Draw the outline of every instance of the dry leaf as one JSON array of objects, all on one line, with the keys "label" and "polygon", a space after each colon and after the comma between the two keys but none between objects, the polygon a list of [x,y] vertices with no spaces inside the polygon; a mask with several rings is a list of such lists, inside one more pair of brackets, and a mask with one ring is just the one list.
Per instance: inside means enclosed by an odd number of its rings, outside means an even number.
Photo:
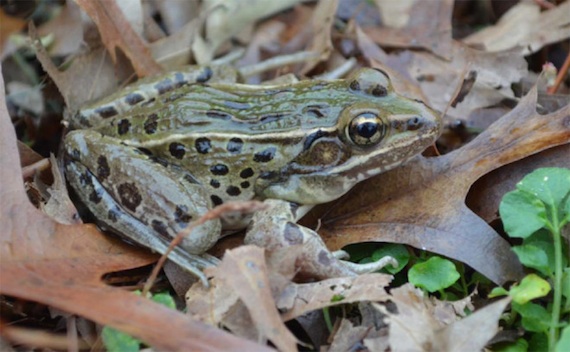
[{"label": "dry leaf", "polygon": [[261,335],[272,341],[281,351],[292,351],[296,349],[296,338],[285,326],[280,318],[272,298],[270,286],[263,249],[253,246],[244,246],[231,251],[227,251],[221,264],[216,268],[217,276],[220,280],[227,282],[245,304]]},{"label": "dry leaf", "polygon": [[[36,51],[36,56],[44,69],[55,83],[64,99],[65,103],[69,110],[73,111],[78,108],[87,101],[109,94],[117,88],[117,81],[108,78],[114,77],[114,67],[106,51],[101,49],[92,52],[86,55],[76,58],[70,68],[62,72],[54,65],[46,50],[41,44],[37,38],[35,27],[30,23],[29,33]],[[106,79],[93,79],[93,77],[103,77]]]},{"label": "dry leaf", "polygon": [[[347,278],[339,278],[324,280],[314,283],[298,284],[292,283],[290,287],[284,290],[294,295],[293,299],[283,294],[277,303],[278,308],[287,311],[282,314],[282,319],[286,321],[294,318],[313,310],[340,304],[352,303],[362,301],[387,301],[389,297],[384,288],[392,281],[392,276],[384,274],[373,273]],[[288,302],[293,302],[293,306]]]},{"label": "dry leaf", "polygon": [[147,45],[137,33],[124,15],[121,9],[115,0],[94,1],[86,0],[75,0],[79,5],[89,16],[94,21],[97,26],[103,42],[114,62],[117,62],[116,48],[120,48],[130,60],[138,76],[141,77],[158,74],[163,70],[154,60]]},{"label": "dry leaf", "polygon": [[45,205],[41,208],[44,213],[58,222],[62,224],[72,225],[73,224],[80,224],[81,220],[78,215],[77,211],[68,194],[66,189],[65,180],[58,167],[57,160],[52,154],[50,157],[51,169],[54,180],[54,184],[46,191],[49,193],[50,197]]},{"label": "dry leaf", "polygon": [[[154,42],[150,46],[152,55],[165,69],[177,67],[187,64],[191,58],[191,45],[197,33],[200,22],[197,18],[194,20],[189,22],[177,32]],[[184,46],[180,44],[184,42]]]},{"label": "dry leaf", "polygon": [[350,351],[362,341],[367,336],[369,331],[373,329],[372,327],[358,326],[355,327],[348,319],[342,319],[341,323],[333,338],[331,345],[328,350],[328,352],[341,352]]},{"label": "dry leaf", "polygon": [[377,43],[381,46],[389,47],[408,48],[423,48],[438,56],[447,60],[451,60],[451,19],[453,7],[453,0],[442,0],[440,1],[416,1],[413,6],[409,9],[409,20],[406,26],[402,28],[378,27],[364,27],[363,30]]},{"label": "dry leaf", "polygon": [[490,26],[475,33],[463,40],[467,44],[475,46],[480,46],[484,47],[486,51],[494,52],[515,49],[525,56],[537,51],[549,44],[564,40],[570,37],[570,2],[566,1],[553,8],[541,13],[539,5],[535,2],[521,2],[509,9],[494,26]]},{"label": "dry leaf", "polygon": [[377,305],[378,309],[388,315],[389,327],[389,340],[391,349],[396,352],[401,351],[409,352],[414,351],[440,351],[444,352],[461,351],[481,351],[486,344],[498,331],[498,322],[501,314],[511,299],[507,298],[503,299],[477,311],[466,318],[456,321],[445,323],[436,318],[437,306],[430,302],[419,289],[413,288],[412,284],[406,284],[398,288],[392,290],[392,301],[397,305],[397,313],[391,313],[385,307]]},{"label": "dry leaf", "polygon": [[50,21],[38,28],[38,35],[40,36],[53,35],[53,43],[49,49],[51,56],[64,56],[72,54],[75,54],[83,43],[83,30],[81,18],[81,11],[75,2],[71,1],[67,1],[59,15]]},{"label": "dry leaf", "polygon": [[313,31],[312,40],[309,46],[308,50],[319,55],[313,59],[307,61],[301,70],[300,73],[304,75],[312,69],[321,61],[328,59],[333,49],[331,33],[335,18],[335,14],[338,6],[338,0],[319,1],[313,13],[312,22],[312,27]]},{"label": "dry leaf", "polygon": [[527,73],[527,62],[514,51],[508,51],[493,53],[489,53],[470,48],[459,42],[453,42],[451,56],[453,60],[450,64],[429,54],[405,52],[395,56],[391,60],[407,63],[406,68],[412,77],[418,80],[422,89],[428,98],[430,105],[437,110],[443,111],[453,97],[454,92],[464,72],[473,71],[478,75],[475,83],[468,96],[465,100],[447,112],[452,117],[463,118],[478,108],[491,106],[506,98],[513,98],[514,94],[511,88],[512,84],[521,80]]},{"label": "dry leaf", "polygon": [[416,1],[414,0],[402,0],[398,1],[384,0],[375,0],[374,2],[379,10],[382,20],[388,27],[400,28],[404,28],[408,22],[410,18],[410,10]]},{"label": "dry leaf", "polygon": [[210,63],[220,45],[230,38],[238,34],[247,26],[252,24],[257,20],[279,12],[294,5],[301,0],[284,0],[280,1],[268,0],[253,0],[246,2],[238,0],[228,0],[221,2],[217,0],[209,0],[203,2],[200,17],[205,19],[204,23],[205,35],[198,35],[192,45],[193,54],[198,64],[206,64]]},{"label": "dry leaf", "polygon": [[398,352],[425,351],[430,351],[433,346],[435,351],[440,351],[435,347],[437,331],[443,327],[443,324],[437,321],[432,315],[432,308],[430,303],[420,289],[415,288],[408,283],[391,291],[392,296],[390,301],[394,302],[397,308],[397,313],[391,313],[384,307],[380,305],[375,305],[379,310],[388,315],[389,333],[389,343],[392,351]]},{"label": "dry leaf", "polygon": [[483,350],[486,345],[499,331],[498,323],[501,316],[506,307],[510,302],[510,297],[506,297],[485,307],[478,310],[469,316],[461,320],[447,326],[436,333],[436,340],[438,344],[435,349],[441,351],[478,351]]}]

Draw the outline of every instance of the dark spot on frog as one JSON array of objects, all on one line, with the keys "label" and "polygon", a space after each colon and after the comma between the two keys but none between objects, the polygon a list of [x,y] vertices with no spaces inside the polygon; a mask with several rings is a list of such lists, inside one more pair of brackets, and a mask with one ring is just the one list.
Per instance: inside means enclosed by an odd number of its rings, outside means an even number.
[{"label": "dark spot on frog", "polygon": [[308,150],[315,141],[327,135],[328,134],[324,131],[320,129],[310,134],[306,137],[304,142],[303,145],[303,151]]},{"label": "dark spot on frog", "polygon": [[226,193],[231,196],[239,196],[241,193],[241,189],[235,186],[230,186],[226,189]]},{"label": "dark spot on frog", "polygon": [[147,106],[151,104],[157,100],[154,97],[146,101],[141,104],[142,107]]},{"label": "dark spot on frog", "polygon": [[191,221],[192,217],[188,212],[188,207],[185,205],[177,205],[176,207],[174,217],[175,215],[175,221],[179,223],[188,223]]},{"label": "dark spot on frog", "polygon": [[200,73],[201,74],[196,77],[196,82],[200,83],[204,83],[210,80],[213,75],[213,72],[211,68],[206,66],[207,67],[204,67]]},{"label": "dark spot on frog", "polygon": [[95,111],[95,113],[99,114],[102,118],[108,118],[113,116],[118,115],[118,112],[114,106],[102,106],[104,107],[97,108]]},{"label": "dark spot on frog", "polygon": [[81,155],[79,150],[76,148],[74,148],[69,155],[70,155],[72,159],[77,160],[81,159],[80,158],[80,154]]},{"label": "dark spot on frog", "polygon": [[117,131],[119,135],[123,135],[127,133],[129,131],[131,124],[129,120],[127,119],[121,119],[123,120],[119,121],[118,126],[117,124],[118,129]]},{"label": "dark spot on frog", "polygon": [[115,222],[118,220],[119,215],[119,211],[116,209],[110,209],[108,212],[108,213],[107,217],[110,221]]},{"label": "dark spot on frog", "polygon": [[229,170],[227,166],[223,164],[215,164],[217,165],[213,165],[210,169],[211,173],[218,176],[222,176],[228,174]]},{"label": "dark spot on frog", "polygon": [[211,149],[211,143],[210,139],[205,137],[202,137],[195,140],[195,148],[198,153],[203,154],[207,154]]},{"label": "dark spot on frog", "polygon": [[140,194],[138,189],[134,183],[123,183],[118,186],[117,189],[122,205],[126,208],[133,212],[137,210],[135,209],[141,204],[142,198]]},{"label": "dark spot on frog", "polygon": [[185,96],[181,93],[174,93],[173,91],[173,93],[169,95],[164,97],[162,100],[163,103],[170,103],[175,101]]},{"label": "dark spot on frog", "polygon": [[149,159],[154,162],[166,168],[169,164],[167,160],[166,159],[155,156],[149,156]]},{"label": "dark spot on frog", "polygon": [[277,121],[285,116],[284,114],[280,113],[276,113],[272,114],[267,114],[262,116],[259,120],[260,123],[271,123]]},{"label": "dark spot on frog", "polygon": [[136,104],[144,100],[144,98],[141,94],[135,92],[128,94],[125,98],[125,102],[131,106]]},{"label": "dark spot on frog", "polygon": [[285,226],[284,233],[284,239],[286,240],[289,245],[293,245],[302,244],[303,242],[303,234],[298,225],[291,222],[287,222]]},{"label": "dark spot on frog", "polygon": [[359,91],[361,90],[360,83],[356,80],[352,80],[354,81],[351,81],[349,86],[350,90],[355,91]]},{"label": "dark spot on frog", "polygon": [[151,156],[153,155],[152,151],[146,148],[140,147],[138,148],[132,149],[139,154],[145,155],[149,156]]},{"label": "dark spot on frog", "polygon": [[259,177],[262,179],[267,180],[276,179],[278,176],[277,172],[273,171],[265,171],[261,173]]},{"label": "dark spot on frog", "polygon": [[79,181],[82,186],[87,187],[93,188],[92,177],[90,173],[88,172],[84,173],[81,173],[79,176]]},{"label": "dark spot on frog", "polygon": [[244,178],[248,178],[254,175],[254,172],[252,168],[246,168],[240,172],[240,177],[246,179]]},{"label": "dark spot on frog", "polygon": [[268,89],[263,92],[267,95],[276,95],[282,93],[292,92],[292,89],[290,88],[286,88],[282,89]]},{"label": "dark spot on frog", "polygon": [[331,261],[332,262],[330,253],[324,250],[321,250],[318,255],[318,262],[323,265],[327,266],[331,265]]},{"label": "dark spot on frog", "polygon": [[326,112],[328,108],[326,105],[311,105],[304,108],[303,111],[304,114],[312,115],[312,116],[317,118],[321,118],[326,116]]},{"label": "dark spot on frog", "polygon": [[157,83],[154,87],[158,92],[159,94],[163,94],[168,91],[172,90],[174,87],[172,80],[169,78],[167,78]]},{"label": "dark spot on frog", "polygon": [[153,134],[156,132],[158,125],[158,115],[155,113],[151,113],[145,121],[143,126],[146,133],[149,134]]},{"label": "dark spot on frog", "polygon": [[214,179],[213,178],[210,182],[210,185],[214,188],[219,188],[220,186],[220,182]]},{"label": "dark spot on frog", "polygon": [[211,195],[210,197],[212,201],[214,206],[217,206],[222,204],[223,202],[223,200],[219,197],[215,195]]},{"label": "dark spot on frog", "polygon": [[372,88],[371,94],[376,97],[383,97],[387,95],[387,91],[386,87],[379,85],[377,85]]},{"label": "dark spot on frog", "polygon": [[230,120],[232,117],[232,115],[228,113],[218,110],[210,110],[206,112],[206,115],[211,118],[215,118],[225,120]]},{"label": "dark spot on frog", "polygon": [[157,220],[152,220],[151,225],[151,226],[157,233],[166,238],[168,238],[170,237],[168,233],[168,228],[164,222]]},{"label": "dark spot on frog", "polygon": [[176,72],[174,75],[175,87],[178,88],[188,84],[188,82],[185,78],[183,74],[180,72]]},{"label": "dark spot on frog", "polygon": [[196,184],[199,182],[190,174],[188,173],[184,175],[184,180],[192,184]]},{"label": "dark spot on frog", "polygon": [[103,181],[104,180],[110,175],[110,170],[107,159],[104,155],[100,155],[97,161],[98,166],[97,167],[97,174],[99,179]]},{"label": "dark spot on frog", "polygon": [[89,197],[89,201],[95,204],[98,204],[102,199],[101,195],[102,191],[101,189],[95,189],[90,193]]},{"label": "dark spot on frog", "polygon": [[274,157],[276,151],[276,147],[270,147],[260,152],[254,154],[253,161],[258,162],[265,163],[271,161]]},{"label": "dark spot on frog", "polygon": [[183,158],[185,154],[185,148],[183,144],[176,142],[174,142],[169,145],[169,150],[171,155],[176,158],[180,160],[183,159]]},{"label": "dark spot on frog", "polygon": [[238,138],[231,138],[228,143],[227,146],[228,153],[229,152],[233,154],[237,154],[241,152],[242,151],[243,143],[244,143],[242,139]]},{"label": "dark spot on frog", "polygon": [[247,181],[243,181],[245,182],[241,182],[240,185],[241,188],[245,189],[250,187],[250,183]]}]

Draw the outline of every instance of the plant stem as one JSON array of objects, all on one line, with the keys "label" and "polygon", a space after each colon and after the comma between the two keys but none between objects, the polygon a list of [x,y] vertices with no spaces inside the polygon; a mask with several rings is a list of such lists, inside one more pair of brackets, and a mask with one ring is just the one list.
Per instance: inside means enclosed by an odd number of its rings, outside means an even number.
[{"label": "plant stem", "polygon": [[550,229],[553,236],[555,265],[554,272],[554,288],[553,293],[554,297],[552,310],[551,321],[549,329],[548,339],[549,351],[554,351],[559,331],[559,322],[561,305],[562,289],[562,242],[561,229],[556,208],[552,212],[552,228]]},{"label": "plant stem", "polygon": [[324,309],[323,307],[323,318],[324,316],[325,323],[329,332],[332,332],[334,327],[333,326],[331,319],[329,307],[325,307]]}]

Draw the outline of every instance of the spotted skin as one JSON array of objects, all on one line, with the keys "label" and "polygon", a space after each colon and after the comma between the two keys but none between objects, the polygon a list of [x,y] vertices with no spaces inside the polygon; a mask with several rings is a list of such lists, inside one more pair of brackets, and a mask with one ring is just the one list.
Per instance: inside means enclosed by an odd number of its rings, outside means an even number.
[{"label": "spotted skin", "polygon": [[[346,79],[330,81],[306,81],[280,86],[249,86],[217,81],[218,68],[201,68],[196,72],[187,73],[173,72],[153,81],[146,80],[77,113],[70,125],[78,129],[65,136],[66,176],[81,199],[105,226],[163,254],[171,238],[210,209],[226,202],[255,199],[285,203],[285,208],[271,207],[276,213],[254,218],[253,229],[269,218],[277,223],[273,246],[305,245],[311,252],[304,255],[311,265],[338,268],[328,271],[339,275],[354,271],[342,266],[311,231],[294,223],[299,215],[290,204],[313,205],[336,199],[362,180],[399,165],[421,151],[435,139],[440,127],[439,118],[426,105],[397,95],[385,73],[369,69],[358,71]],[[201,255],[216,242],[222,229],[246,228],[250,218],[233,214],[200,225],[168,257],[206,281],[200,269],[211,263]]]}]

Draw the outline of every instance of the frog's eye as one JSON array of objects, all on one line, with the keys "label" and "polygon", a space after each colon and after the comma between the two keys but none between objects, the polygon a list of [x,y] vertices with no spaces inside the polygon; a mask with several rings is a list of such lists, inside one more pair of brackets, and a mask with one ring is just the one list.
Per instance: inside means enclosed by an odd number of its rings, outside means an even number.
[{"label": "frog's eye", "polygon": [[350,140],[356,145],[363,147],[375,145],[383,139],[387,131],[387,126],[377,115],[371,112],[364,112],[361,113],[351,120],[347,127],[347,134]]}]

